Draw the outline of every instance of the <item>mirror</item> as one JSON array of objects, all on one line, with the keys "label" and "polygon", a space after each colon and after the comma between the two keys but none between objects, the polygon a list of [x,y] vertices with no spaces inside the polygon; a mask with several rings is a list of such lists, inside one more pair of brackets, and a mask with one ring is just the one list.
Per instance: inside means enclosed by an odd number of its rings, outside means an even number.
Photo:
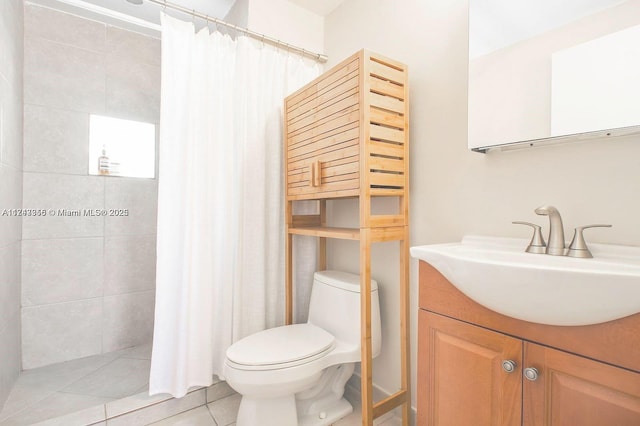
[{"label": "mirror", "polygon": [[155,166],[156,128],[154,124],[92,114],[90,118],[89,151],[89,175],[149,178],[155,178]]},{"label": "mirror", "polygon": [[469,98],[468,145],[474,151],[485,152],[494,147],[527,146],[597,137],[640,133],[640,1],[607,0],[469,0]]}]

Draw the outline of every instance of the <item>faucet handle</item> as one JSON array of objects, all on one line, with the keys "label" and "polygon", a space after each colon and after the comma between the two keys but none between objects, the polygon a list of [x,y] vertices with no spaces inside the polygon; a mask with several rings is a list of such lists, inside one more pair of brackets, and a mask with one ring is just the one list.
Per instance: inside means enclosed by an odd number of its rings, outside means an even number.
[{"label": "faucet handle", "polygon": [[575,228],[574,235],[567,252],[567,256],[573,257],[586,258],[592,258],[593,256],[588,248],[585,240],[583,234],[584,229],[598,227],[610,227],[613,225],[607,224],[595,224],[591,225],[588,225]]},{"label": "faucet handle", "polygon": [[531,226],[533,229],[533,234],[530,242],[528,246],[525,251],[529,253],[533,253],[542,254],[546,253],[546,244],[542,235],[541,230],[541,226],[532,223],[521,221],[514,221],[511,223],[515,224]]}]

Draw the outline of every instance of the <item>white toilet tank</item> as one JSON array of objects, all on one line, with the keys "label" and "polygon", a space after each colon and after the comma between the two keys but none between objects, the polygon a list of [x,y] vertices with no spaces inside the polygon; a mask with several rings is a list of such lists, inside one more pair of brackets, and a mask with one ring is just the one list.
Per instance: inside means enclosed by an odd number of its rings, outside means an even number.
[{"label": "white toilet tank", "polygon": [[[308,322],[317,326],[332,334],[338,340],[360,347],[360,276],[340,271],[319,271],[314,274],[314,281],[310,301]],[[374,357],[380,353],[381,347],[381,330],[380,313],[377,282],[371,279],[371,317],[372,353]]]}]

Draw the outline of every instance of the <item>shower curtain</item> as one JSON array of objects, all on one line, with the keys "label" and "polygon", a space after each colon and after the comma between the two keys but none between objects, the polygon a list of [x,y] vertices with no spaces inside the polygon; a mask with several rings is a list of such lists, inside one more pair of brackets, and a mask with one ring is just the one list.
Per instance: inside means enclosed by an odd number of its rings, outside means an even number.
[{"label": "shower curtain", "polygon": [[217,32],[210,34],[207,28],[196,33],[193,24],[162,15],[162,68],[157,250],[156,308],[149,394],[168,393],[180,398],[193,386],[209,386],[214,373],[221,376],[227,347],[241,337],[283,323],[284,273],[284,207],[282,133],[282,107],[284,97],[317,76],[321,70],[319,65],[244,36],[233,39]]}]

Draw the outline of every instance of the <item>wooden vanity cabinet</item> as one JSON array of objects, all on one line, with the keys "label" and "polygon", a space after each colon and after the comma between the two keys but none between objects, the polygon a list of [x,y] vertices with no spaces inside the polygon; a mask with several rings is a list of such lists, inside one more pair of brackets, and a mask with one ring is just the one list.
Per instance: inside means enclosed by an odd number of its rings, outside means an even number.
[{"label": "wooden vanity cabinet", "polygon": [[[500,315],[477,304],[460,292],[437,271],[425,262],[420,262],[420,296],[418,352],[418,425],[477,425],[632,426],[640,426],[640,315],[593,326],[558,327],[529,323]],[[525,378],[523,373],[528,367],[537,370],[537,378],[533,381]],[[504,361],[513,361],[513,371],[509,372],[503,368]]]},{"label": "wooden vanity cabinet", "polygon": [[521,425],[521,405],[518,397],[522,391],[522,381],[517,373],[505,374],[501,365],[503,360],[512,360],[519,366],[522,362],[522,342],[518,339],[423,310],[419,310],[419,314],[418,403],[418,425]]}]

